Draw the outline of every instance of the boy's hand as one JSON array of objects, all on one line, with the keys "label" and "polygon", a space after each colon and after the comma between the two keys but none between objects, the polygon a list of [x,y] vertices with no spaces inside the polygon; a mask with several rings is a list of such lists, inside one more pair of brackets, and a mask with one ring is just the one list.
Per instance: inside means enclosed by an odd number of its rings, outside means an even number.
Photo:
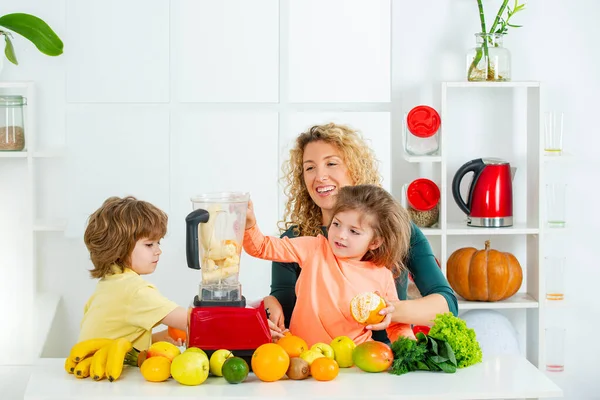
[{"label": "boy's hand", "polygon": [[256,224],[256,219],[253,208],[253,204],[251,200],[249,200],[248,203],[248,207],[246,217],[246,223],[245,228],[246,230],[251,228],[255,226]]}]

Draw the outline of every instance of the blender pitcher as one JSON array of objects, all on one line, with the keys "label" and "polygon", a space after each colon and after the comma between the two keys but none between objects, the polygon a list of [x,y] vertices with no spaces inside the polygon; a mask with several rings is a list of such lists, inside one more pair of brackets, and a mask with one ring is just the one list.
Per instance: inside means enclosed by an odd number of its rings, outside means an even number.
[{"label": "blender pitcher", "polygon": [[205,304],[239,306],[244,306],[245,300],[242,295],[239,279],[239,269],[243,238],[249,197],[249,193],[233,192],[225,192],[199,195],[191,198],[194,211],[186,217],[186,252],[188,267],[194,269],[201,269],[201,281],[198,295],[199,305]]}]

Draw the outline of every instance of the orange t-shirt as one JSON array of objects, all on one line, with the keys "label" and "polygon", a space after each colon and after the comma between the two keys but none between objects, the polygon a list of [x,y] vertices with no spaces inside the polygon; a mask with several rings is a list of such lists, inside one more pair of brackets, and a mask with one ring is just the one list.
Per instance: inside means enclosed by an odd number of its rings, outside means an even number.
[{"label": "orange t-shirt", "polygon": [[[329,343],[335,337],[343,335],[350,337],[357,345],[371,339],[372,332],[354,320],[350,312],[350,301],[357,294],[377,291],[388,301],[398,301],[393,274],[386,268],[377,266],[370,262],[339,259],[334,255],[326,238],[320,234],[316,237],[278,238],[263,235],[256,225],[245,231],[243,246],[245,251],[253,257],[280,262],[297,262],[302,269],[296,285],[296,293],[297,299],[290,323],[290,331],[295,335],[302,337],[310,347],[317,342]],[[409,324],[392,323],[387,329],[388,338],[393,342],[400,336],[414,337]]]}]

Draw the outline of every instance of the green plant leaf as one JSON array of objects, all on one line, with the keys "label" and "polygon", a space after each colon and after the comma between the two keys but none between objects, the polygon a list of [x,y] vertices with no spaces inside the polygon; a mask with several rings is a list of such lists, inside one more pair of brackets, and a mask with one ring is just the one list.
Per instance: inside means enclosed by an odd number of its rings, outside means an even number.
[{"label": "green plant leaf", "polygon": [[56,33],[52,30],[48,24],[39,18],[29,14],[21,13],[12,13],[0,17],[0,25],[24,37],[32,42],[38,49],[41,53],[51,56],[57,56],[63,53],[63,43]]},{"label": "green plant leaf", "polygon": [[13,63],[13,64],[18,65],[18,61],[15,54],[14,47],[10,38],[8,34],[4,34],[5,42],[5,54],[8,60]]}]

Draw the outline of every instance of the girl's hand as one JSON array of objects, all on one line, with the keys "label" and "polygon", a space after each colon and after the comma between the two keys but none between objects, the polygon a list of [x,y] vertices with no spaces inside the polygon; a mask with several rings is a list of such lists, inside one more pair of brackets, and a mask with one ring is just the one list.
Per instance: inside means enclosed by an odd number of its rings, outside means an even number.
[{"label": "girl's hand", "polygon": [[285,320],[283,312],[282,307],[277,299],[273,296],[267,296],[263,299],[264,303],[264,306],[267,311],[269,316],[269,320],[278,328],[280,332],[285,332]]},{"label": "girl's hand", "polygon": [[256,226],[256,219],[253,208],[253,204],[251,200],[248,200],[248,205],[246,217],[246,223],[245,228],[246,230],[252,228],[255,224]]},{"label": "girl's hand", "polygon": [[283,337],[284,337],[284,333],[275,323],[270,320],[268,320],[268,322],[272,339],[273,342],[275,342],[279,339]]},{"label": "girl's hand", "polygon": [[366,326],[366,329],[373,330],[383,330],[388,328],[391,323],[392,318],[392,314],[395,310],[394,304],[389,303],[386,299],[386,307],[380,310],[379,314],[385,316],[382,322],[377,324],[373,324]]}]

